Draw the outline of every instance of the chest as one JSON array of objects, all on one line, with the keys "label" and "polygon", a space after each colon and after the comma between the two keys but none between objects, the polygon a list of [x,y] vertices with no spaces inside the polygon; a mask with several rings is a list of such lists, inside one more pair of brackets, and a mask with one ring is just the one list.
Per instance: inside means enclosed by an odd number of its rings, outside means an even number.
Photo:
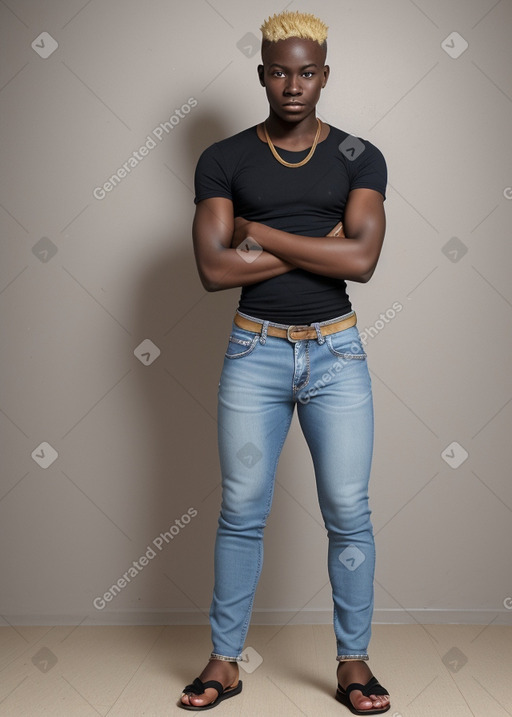
[{"label": "chest", "polygon": [[342,162],[322,162],[320,157],[299,168],[289,168],[279,164],[273,157],[266,161],[248,161],[241,163],[232,180],[232,190],[237,214],[244,216],[254,213],[270,217],[293,213],[330,216],[341,214],[345,206],[350,188],[349,178]]}]

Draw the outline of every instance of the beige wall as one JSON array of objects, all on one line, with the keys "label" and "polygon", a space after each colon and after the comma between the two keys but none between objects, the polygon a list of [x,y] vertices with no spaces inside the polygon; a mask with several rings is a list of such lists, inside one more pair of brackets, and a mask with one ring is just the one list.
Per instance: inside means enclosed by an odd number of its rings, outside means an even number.
[{"label": "beige wall", "polygon": [[[217,382],[238,290],[206,294],[197,277],[191,245],[193,169],[202,148],[265,118],[267,103],[256,74],[260,22],[282,6],[233,0],[177,2],[12,2],[0,3],[3,60],[0,67],[2,256],[0,275],[2,394],[1,402],[0,567],[2,621],[13,623],[205,622],[211,596],[213,547],[220,497],[215,418]],[[512,154],[511,3],[488,0],[351,1],[317,0],[314,4],[292,3],[288,8],[315,12],[329,24],[331,77],[318,109],[322,119],[378,145],[388,161],[387,236],[378,269],[368,285],[348,284],[361,329],[365,331],[377,413],[371,496],[377,545],[376,620],[505,622],[511,615],[510,559],[512,492],[510,473],[512,291],[511,286]],[[265,537],[265,563],[255,602],[254,622],[330,622],[332,609],[326,566],[326,538],[317,502],[310,458],[297,423],[293,424],[279,467],[273,507]],[[147,153],[110,192],[96,192],[149,138]],[[93,604],[131,567],[130,582],[109,602]],[[167,544],[158,536],[175,525]],[[147,565],[132,566],[147,552]],[[172,117],[172,130],[158,128]]]}]

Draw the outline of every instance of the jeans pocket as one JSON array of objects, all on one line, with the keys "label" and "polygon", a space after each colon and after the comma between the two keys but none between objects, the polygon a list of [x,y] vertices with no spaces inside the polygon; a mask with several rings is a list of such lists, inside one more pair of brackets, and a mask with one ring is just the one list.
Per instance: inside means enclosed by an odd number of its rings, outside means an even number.
[{"label": "jeans pocket", "polygon": [[259,338],[259,334],[255,334],[251,332],[246,331],[235,326],[229,338],[228,345],[224,356],[229,359],[236,359],[245,357],[252,353],[258,342]]},{"label": "jeans pocket", "polygon": [[333,355],[339,358],[361,360],[366,359],[367,355],[364,350],[360,337],[359,332],[355,326],[348,329],[326,336],[326,344]]}]

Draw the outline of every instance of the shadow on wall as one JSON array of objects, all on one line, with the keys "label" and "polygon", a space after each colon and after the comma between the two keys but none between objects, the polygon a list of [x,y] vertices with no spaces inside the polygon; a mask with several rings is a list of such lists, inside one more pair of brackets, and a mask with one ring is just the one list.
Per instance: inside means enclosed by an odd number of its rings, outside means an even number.
[{"label": "shadow on wall", "polygon": [[[213,546],[220,501],[220,475],[217,452],[216,392],[232,319],[237,305],[239,289],[209,293],[201,286],[195,263],[192,240],[192,223],[194,212],[193,176],[196,163],[204,148],[233,132],[226,129],[221,119],[197,108],[184,122],[164,161],[181,180],[169,182],[177,193],[170,199],[169,232],[158,245],[166,248],[141,274],[137,290],[137,314],[133,325],[134,348],[148,338],[158,349],[148,346],[150,356],[144,368],[137,371],[139,405],[151,444],[145,451],[144,475],[134,477],[133,495],[140,497],[140,510],[135,531],[138,536],[135,558],[149,547],[155,554],[130,593],[129,604],[123,599],[123,608],[141,613],[183,611],[193,611],[192,622],[206,622],[213,581]],[[196,614],[202,610],[204,617],[198,621]],[[173,616],[169,613],[168,622],[173,623]]]}]

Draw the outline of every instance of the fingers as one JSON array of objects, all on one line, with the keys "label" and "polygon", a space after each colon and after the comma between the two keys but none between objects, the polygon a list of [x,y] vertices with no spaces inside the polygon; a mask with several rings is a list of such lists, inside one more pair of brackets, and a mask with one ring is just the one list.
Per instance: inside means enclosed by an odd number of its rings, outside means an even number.
[{"label": "fingers", "polygon": [[327,236],[334,237],[345,237],[345,236],[343,228],[343,223],[340,221],[327,235]]}]

